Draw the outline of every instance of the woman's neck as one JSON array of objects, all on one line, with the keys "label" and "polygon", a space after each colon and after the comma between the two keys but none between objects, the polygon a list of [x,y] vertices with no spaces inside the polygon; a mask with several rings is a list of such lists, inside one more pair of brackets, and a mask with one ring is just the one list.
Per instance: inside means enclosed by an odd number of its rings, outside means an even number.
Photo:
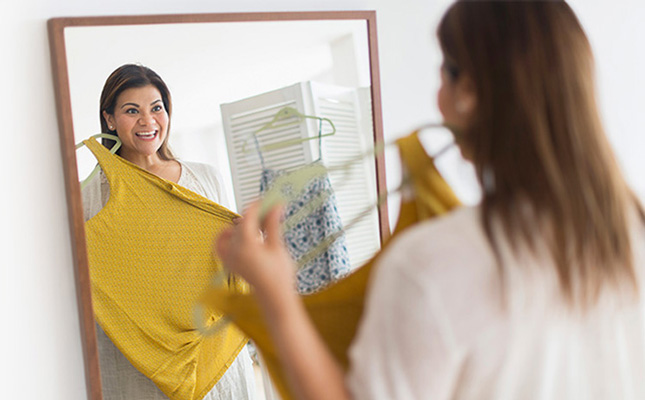
[{"label": "woman's neck", "polygon": [[157,152],[149,155],[144,155],[139,153],[133,152],[121,151],[121,157],[134,164],[150,172],[159,169],[163,165],[167,163],[167,161],[160,158]]},{"label": "woman's neck", "polygon": [[158,152],[150,155],[143,155],[139,153],[130,153],[126,151],[121,153],[121,157],[132,163],[153,174],[160,177],[177,183],[181,174],[181,165],[175,160],[164,160],[159,157]]}]

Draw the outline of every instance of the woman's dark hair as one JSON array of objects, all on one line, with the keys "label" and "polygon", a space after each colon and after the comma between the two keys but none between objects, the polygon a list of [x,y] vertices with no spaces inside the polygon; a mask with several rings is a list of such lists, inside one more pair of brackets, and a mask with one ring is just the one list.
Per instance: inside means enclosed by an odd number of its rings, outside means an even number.
[{"label": "woman's dark hair", "polygon": [[[103,115],[103,111],[110,115],[114,115],[114,110],[118,96],[124,91],[131,88],[139,88],[151,85],[157,88],[161,95],[164,107],[168,114],[169,122],[172,111],[172,105],[170,92],[167,86],[160,76],[150,68],[141,65],[133,64],[125,64],[113,71],[107,79],[103,88],[100,99],[100,107],[99,114],[101,126],[101,132],[105,133],[116,134],[114,130],[109,129],[108,124]],[[162,160],[174,160],[175,158],[168,146],[168,141],[170,129],[170,121],[167,127],[168,131],[164,140],[157,153]],[[114,145],[114,141],[107,139],[103,139],[102,142],[105,147],[110,148]]]},{"label": "woman's dark hair", "polygon": [[[470,127],[457,135],[471,157],[484,192],[481,206],[483,227],[499,259],[498,243],[495,239],[493,221],[500,221],[502,230],[515,250],[521,241],[535,251],[536,222],[547,221],[545,232],[546,245],[554,261],[563,295],[573,306],[593,304],[605,287],[624,283],[638,291],[629,231],[630,211],[637,210],[643,219],[642,206],[625,181],[605,134],[597,107],[594,79],[594,64],[590,44],[575,14],[565,1],[458,1],[449,8],[439,25],[437,34],[444,56],[444,67],[453,81],[467,75],[474,85],[477,104]],[[517,204],[528,204],[529,213]]]}]

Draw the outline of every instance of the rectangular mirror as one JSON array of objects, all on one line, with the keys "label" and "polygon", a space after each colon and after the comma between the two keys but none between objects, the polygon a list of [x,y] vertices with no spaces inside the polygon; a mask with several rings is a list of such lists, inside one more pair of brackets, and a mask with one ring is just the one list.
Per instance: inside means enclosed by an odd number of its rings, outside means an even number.
[{"label": "rectangular mirror", "polygon": [[[76,151],[75,144],[101,131],[99,116],[99,98],[106,79],[119,66],[132,63],[147,66],[159,74],[170,88],[173,106],[168,144],[179,159],[212,165],[219,171],[223,194],[221,204],[239,213],[251,201],[260,195],[259,177],[265,167],[291,171],[320,158],[326,166],[338,165],[374,150],[375,144],[383,142],[375,13],[371,11],[326,12],[211,14],[57,18],[49,20],[49,33],[76,274],[89,395],[90,399],[103,399],[84,230],[83,205],[79,181],[87,177],[97,162],[87,148]],[[329,174],[343,224],[347,224],[386,193],[384,159],[380,153],[354,164],[350,170]],[[386,202],[382,201],[371,213],[347,230],[347,248],[352,268],[359,266],[372,256],[389,233]],[[305,118],[288,125],[259,131],[287,106],[313,118]],[[276,150],[256,151],[275,143],[314,138],[331,127],[322,125],[322,119],[332,122],[335,134],[318,140],[308,140]]]}]

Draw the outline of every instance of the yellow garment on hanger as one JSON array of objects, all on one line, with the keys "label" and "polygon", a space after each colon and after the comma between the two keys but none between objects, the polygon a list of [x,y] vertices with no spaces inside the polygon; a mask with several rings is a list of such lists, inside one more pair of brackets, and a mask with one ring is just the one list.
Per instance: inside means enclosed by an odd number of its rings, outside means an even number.
[{"label": "yellow garment on hanger", "polygon": [[[85,224],[94,312],[98,322],[117,347],[137,369],[150,379],[172,400],[201,400],[229,367],[248,340],[239,330],[230,324],[207,338],[195,328],[193,317],[194,305],[209,285],[213,274],[221,270],[221,263],[212,253],[212,244],[215,236],[230,225],[236,214],[202,196],[174,183],[158,177],[115,155],[92,138],[84,142],[96,157],[110,184],[110,197],[105,207]],[[209,327],[222,317],[213,313],[204,316],[204,324]],[[237,278],[228,290],[243,292],[245,287]]]},{"label": "yellow garment on hanger", "polygon": [[[380,252],[366,264],[347,277],[312,295],[302,296],[303,303],[314,325],[330,350],[342,367],[347,370],[349,366],[348,350],[357,330],[363,311],[369,278],[372,268],[379,257]],[[402,161],[410,188],[414,191],[408,199],[404,193],[398,222],[392,236],[396,236],[405,229],[420,221],[445,213],[459,206],[460,202],[434,165],[433,159],[427,155],[418,137],[418,132],[414,133],[397,141]],[[259,349],[275,386],[284,400],[294,398],[288,389],[286,379],[268,329],[255,298],[250,294],[231,294],[220,288],[211,288],[201,300],[204,304],[225,314],[243,331],[251,338]],[[387,248],[389,240],[384,244],[383,249]]]}]

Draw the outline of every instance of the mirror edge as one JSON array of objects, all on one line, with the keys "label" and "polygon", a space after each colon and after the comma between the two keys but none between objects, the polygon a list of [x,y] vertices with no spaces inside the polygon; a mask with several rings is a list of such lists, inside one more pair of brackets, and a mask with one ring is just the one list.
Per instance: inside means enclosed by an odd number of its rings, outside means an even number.
[{"label": "mirror edge", "polygon": [[[53,80],[62,155],[74,269],[86,379],[88,400],[102,400],[102,388],[98,357],[98,350],[91,294],[91,288],[83,216],[82,200],[76,163],[76,156],[64,32],[66,27],[133,25],[179,23],[247,22],[260,21],[333,20],[366,20],[367,26],[372,104],[372,121],[375,146],[384,142],[382,117],[376,19],[376,10],[365,10],[351,11],[340,11],[264,12],[235,13],[178,14],[111,16],[59,17],[48,19],[48,31]],[[385,169],[385,155],[381,152],[375,156],[377,199],[387,193]],[[387,200],[378,207],[379,230],[382,245],[390,235]]]},{"label": "mirror edge", "polygon": [[[368,39],[370,66],[371,93],[372,99],[372,122],[374,133],[374,143],[377,147],[384,142],[383,124],[381,103],[380,80],[380,70],[378,54],[377,28],[376,21],[376,11],[369,11],[366,19],[368,26]],[[386,200],[380,204],[378,210],[381,245],[383,245],[390,235],[389,217],[388,210],[386,174],[385,165],[385,156],[384,152],[378,152],[375,157],[375,168],[377,184],[377,199],[383,196]]]},{"label": "mirror edge", "polygon": [[56,18],[48,20],[48,29],[54,87],[61,147],[70,231],[73,263],[80,324],[81,337],[85,369],[85,377],[88,400],[102,400],[102,388],[98,357],[98,349],[95,328],[84,226],[82,201],[77,169],[71,108],[71,104],[64,37],[64,29],[69,23],[69,19],[63,18]]}]

